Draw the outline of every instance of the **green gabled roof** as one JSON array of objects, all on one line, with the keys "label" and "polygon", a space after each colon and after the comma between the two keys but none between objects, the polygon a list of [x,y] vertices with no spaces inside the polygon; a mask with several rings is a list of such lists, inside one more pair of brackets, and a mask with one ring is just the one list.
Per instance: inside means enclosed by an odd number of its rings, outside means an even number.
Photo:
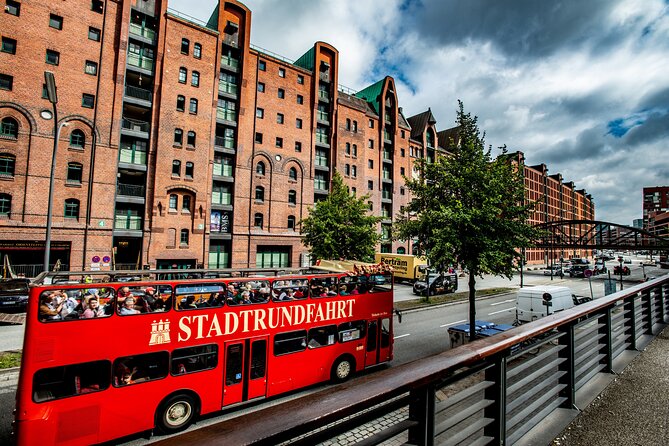
[{"label": "green gabled roof", "polygon": [[206,27],[214,30],[218,30],[219,8],[219,4],[217,4],[208,21],[207,22]]},{"label": "green gabled roof", "polygon": [[356,93],[355,96],[366,100],[373,108],[378,115],[379,113],[379,104],[381,100],[380,96],[382,91],[385,80],[384,78]]},{"label": "green gabled roof", "polygon": [[313,72],[315,64],[315,47],[312,47],[304,54],[293,63],[295,65]]}]

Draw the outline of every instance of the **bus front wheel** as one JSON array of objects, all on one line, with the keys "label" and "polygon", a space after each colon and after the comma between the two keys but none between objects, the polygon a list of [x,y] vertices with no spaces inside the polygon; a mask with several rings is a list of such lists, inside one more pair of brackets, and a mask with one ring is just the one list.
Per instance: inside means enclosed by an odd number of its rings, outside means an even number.
[{"label": "bus front wheel", "polygon": [[179,432],[187,428],[194,419],[198,411],[198,407],[196,399],[190,395],[186,394],[178,394],[172,396],[163,402],[159,407],[156,414],[156,427],[161,433],[169,434]]},{"label": "bus front wheel", "polygon": [[337,359],[334,363],[332,367],[332,373],[331,371],[332,380],[336,382],[341,382],[345,381],[350,378],[353,373],[355,369],[355,364],[353,359],[347,356],[344,356]]}]

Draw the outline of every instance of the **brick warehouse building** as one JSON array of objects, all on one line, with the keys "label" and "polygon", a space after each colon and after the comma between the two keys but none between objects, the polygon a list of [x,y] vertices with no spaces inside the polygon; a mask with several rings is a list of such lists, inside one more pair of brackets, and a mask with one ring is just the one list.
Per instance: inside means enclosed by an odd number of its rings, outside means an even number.
[{"label": "brick warehouse building", "polygon": [[57,125],[60,129],[54,188],[52,258],[72,268],[211,267],[299,266],[307,261],[297,226],[314,202],[327,195],[332,172],[339,171],[352,191],[368,195],[371,212],[382,217],[380,251],[411,253],[410,242],[390,241],[392,219],[409,198],[401,177],[413,175],[413,158],[438,156],[450,131],[438,132],[430,110],[405,118],[391,77],[384,78],[357,93],[338,89],[338,50],[319,41],[294,63],[250,45],[251,12],[240,2],[221,0],[206,25],[167,10],[167,1],[150,0],[74,2],[48,2],[6,0],[5,12],[0,17],[2,44],[0,62],[0,253],[9,254],[12,264],[40,263],[43,252],[54,127],[44,86],[44,71],[54,72],[58,88]]}]

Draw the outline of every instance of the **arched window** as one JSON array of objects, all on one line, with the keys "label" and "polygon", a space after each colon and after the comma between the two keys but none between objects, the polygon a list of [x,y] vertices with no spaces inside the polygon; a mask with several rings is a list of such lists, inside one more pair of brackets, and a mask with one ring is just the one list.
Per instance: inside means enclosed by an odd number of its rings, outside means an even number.
[{"label": "arched window", "polygon": [[291,205],[296,205],[296,191],[294,190],[290,190],[288,194],[288,203]]},{"label": "arched window", "polygon": [[257,163],[256,168],[256,174],[261,175],[265,175],[265,166],[264,162],[261,161]]},{"label": "arched window", "polygon": [[196,133],[193,131],[189,131],[187,134],[187,145],[193,147],[195,146],[196,140]]},{"label": "arched window", "polygon": [[0,137],[15,139],[19,138],[18,137],[18,124],[16,120],[10,117],[7,117],[2,119],[0,123]]},{"label": "arched window", "polygon": [[83,132],[83,131],[76,129],[71,132],[70,137],[70,146],[73,147],[79,148],[83,148],[85,144],[85,136]]},{"label": "arched window", "polygon": [[181,42],[181,53],[184,54],[189,54],[189,47],[190,43],[188,39],[183,38]]},{"label": "arched window", "polygon": [[289,179],[292,180],[297,180],[297,169],[293,167],[292,166],[289,170]]},{"label": "arched window", "polygon": [[185,109],[185,98],[183,95],[179,95],[178,94],[176,107],[177,111],[179,111],[183,112]]},{"label": "arched window", "polygon": [[82,180],[83,165],[81,163],[69,162],[67,169],[67,183],[74,183],[81,184]]},{"label": "arched window", "polygon": [[64,217],[66,218],[79,219],[80,204],[79,200],[71,198],[72,199],[66,199],[65,202]]},{"label": "arched window", "polygon": [[355,157],[357,157],[357,145],[355,144],[353,144],[352,148],[353,148],[352,152],[352,156]]},{"label": "arched window", "polygon": [[185,169],[185,177],[187,178],[191,178],[192,180],[194,173],[194,164],[191,162],[186,162]]},{"label": "arched window", "polygon": [[263,202],[264,200],[264,187],[260,186],[256,186],[255,191],[255,199],[256,201]]},{"label": "arched window", "polygon": [[263,229],[262,228],[263,226],[263,214],[261,213],[256,213],[254,216],[254,227]]},{"label": "arched window", "polygon": [[174,144],[177,145],[182,145],[183,141],[183,130],[179,128],[176,128],[174,131]]},{"label": "arched window", "polygon": [[406,254],[406,249],[404,247],[401,247],[397,248],[397,254]]},{"label": "arched window", "polygon": [[295,217],[291,215],[292,216],[288,216],[287,221],[287,228],[291,230],[294,230],[295,228]]},{"label": "arched window", "polygon": [[178,79],[179,83],[183,83],[185,84],[187,80],[187,68],[183,67],[181,67],[179,68],[179,72]]},{"label": "arched window", "polygon": [[172,176],[180,176],[181,174],[181,161],[179,160],[173,160],[172,171]]},{"label": "arched window", "polygon": [[178,198],[176,194],[171,194],[169,197],[169,209],[172,210],[176,210],[177,208],[178,202]]},{"label": "arched window", "polygon": [[191,210],[191,197],[188,195],[184,195],[182,198],[182,211],[185,211],[190,212]]},{"label": "arched window", "polygon": [[348,131],[352,130],[351,129],[351,121],[350,119],[346,119],[345,124],[345,129]]},{"label": "arched window", "polygon": [[194,98],[191,98],[190,100],[189,111],[190,113],[197,114],[198,106],[198,100]]},{"label": "arched window", "polygon": [[187,246],[189,243],[189,233],[188,229],[182,229],[180,232],[180,245],[185,246]]},{"label": "arched window", "polygon": [[13,177],[15,174],[15,167],[16,159],[14,155],[9,153],[0,153],[0,175],[11,176]]},{"label": "arched window", "polygon": [[199,83],[200,73],[197,71],[193,71],[191,75],[191,84],[192,86],[199,87]]},{"label": "arched window", "polygon": [[345,153],[346,155],[350,155],[351,153],[351,144],[348,142],[347,141],[345,148]]},{"label": "arched window", "polygon": [[11,206],[12,196],[8,194],[4,193],[0,193],[0,215],[2,216],[9,217],[9,216],[11,212]]},{"label": "arched window", "polygon": [[202,58],[201,57],[201,55],[202,47],[200,43],[195,43],[194,45],[193,52],[193,56],[198,59]]}]

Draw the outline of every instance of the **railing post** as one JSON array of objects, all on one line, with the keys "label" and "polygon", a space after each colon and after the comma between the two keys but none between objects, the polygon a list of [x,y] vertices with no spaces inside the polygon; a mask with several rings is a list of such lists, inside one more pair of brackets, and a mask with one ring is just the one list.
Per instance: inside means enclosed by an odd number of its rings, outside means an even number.
[{"label": "railing post", "polygon": [[418,425],[410,428],[408,434],[408,444],[426,446],[434,446],[434,427],[435,405],[435,390],[434,385],[427,385],[411,392],[413,397],[409,407],[409,420],[418,421]]},{"label": "railing post", "polygon": [[613,373],[613,340],[612,313],[613,307],[607,307],[603,316],[605,319],[603,327],[600,328],[599,332],[605,336],[603,338],[604,342],[604,346],[601,348],[604,349],[605,356],[604,360],[606,364],[605,371],[609,373]]},{"label": "railing post", "polygon": [[626,298],[625,298],[623,306],[626,318],[625,317],[624,328],[625,328],[624,332],[629,332],[630,342],[629,349],[635,350],[637,349],[636,336],[637,328],[636,323],[635,300],[636,295],[634,294]]},{"label": "railing post", "polygon": [[653,313],[652,296],[650,290],[643,290],[641,294],[642,307],[644,316],[643,319],[645,327],[644,332],[646,334],[652,335],[654,322]]},{"label": "railing post", "polygon": [[500,356],[494,360],[494,364],[485,370],[485,380],[495,383],[484,391],[484,399],[493,401],[493,403],[484,409],[484,417],[493,421],[484,428],[484,436],[493,438],[492,444],[497,445],[506,445],[506,416],[507,360],[506,356]]},{"label": "railing post", "polygon": [[662,285],[653,288],[651,292],[655,292],[655,295],[658,302],[659,316],[659,322],[663,324],[666,323],[666,319],[665,315],[666,307],[665,305]]},{"label": "railing post", "polygon": [[576,382],[575,359],[575,336],[574,329],[576,322],[571,322],[562,326],[558,327],[558,331],[563,333],[559,340],[559,344],[564,346],[557,355],[562,360],[557,370],[567,372],[559,378],[559,383],[566,385],[560,392],[560,396],[566,398],[561,407],[571,409],[577,409],[575,402]]}]

